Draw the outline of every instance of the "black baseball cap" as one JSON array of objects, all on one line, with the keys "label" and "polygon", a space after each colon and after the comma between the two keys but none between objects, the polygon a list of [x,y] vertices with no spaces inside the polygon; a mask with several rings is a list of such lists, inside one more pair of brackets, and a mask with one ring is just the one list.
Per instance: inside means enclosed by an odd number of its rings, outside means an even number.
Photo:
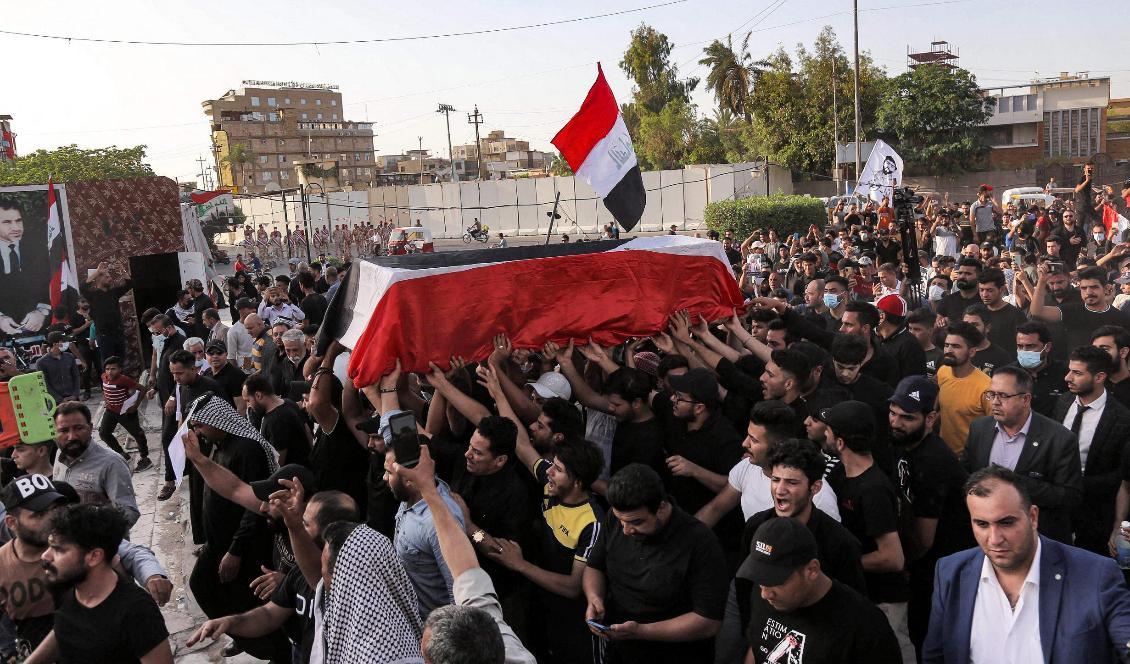
[{"label": "black baseball cap", "polygon": [[906,412],[917,413],[928,413],[934,409],[939,391],[937,384],[922,375],[912,375],[904,378],[900,381],[895,390],[888,400]]},{"label": "black baseball cap", "polygon": [[846,438],[853,435],[869,436],[875,433],[875,419],[871,407],[861,401],[849,400],[819,411],[815,413],[815,417],[829,426],[837,437]]},{"label": "black baseball cap", "polygon": [[718,399],[718,383],[716,378],[709,370],[700,367],[691,369],[681,375],[668,375],[667,381],[673,391],[688,394],[696,401],[708,405],[714,405]]},{"label": "black baseball cap", "polygon": [[206,353],[211,353],[212,351],[216,351],[224,353],[227,353],[227,347],[225,341],[218,339],[213,339],[208,342],[205,348]]},{"label": "black baseball cap", "polygon": [[16,508],[26,509],[35,512],[41,512],[53,505],[67,500],[66,496],[59,492],[50,479],[41,474],[33,474],[14,478],[2,489],[2,499],[5,509],[10,511]]},{"label": "black baseball cap", "polygon": [[288,480],[296,478],[301,482],[307,496],[313,495],[315,482],[313,472],[304,466],[297,464],[286,464],[266,479],[249,483],[254,494],[260,501],[267,501],[272,493],[285,488],[278,482],[283,479]]},{"label": "black baseball cap", "polygon": [[753,537],[750,554],[738,569],[736,576],[750,581],[757,585],[771,587],[782,585],[799,568],[818,558],[817,544],[815,538],[806,526],[796,519],[788,517],[774,517],[759,526]]}]

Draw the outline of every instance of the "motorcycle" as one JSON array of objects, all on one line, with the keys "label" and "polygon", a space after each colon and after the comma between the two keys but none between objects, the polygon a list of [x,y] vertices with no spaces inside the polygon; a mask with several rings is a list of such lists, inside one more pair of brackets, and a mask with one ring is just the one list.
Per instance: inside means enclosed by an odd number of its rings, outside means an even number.
[{"label": "motorcycle", "polygon": [[485,227],[477,231],[468,230],[463,236],[463,243],[470,244],[473,240],[482,243],[486,243],[489,238],[488,228]]}]

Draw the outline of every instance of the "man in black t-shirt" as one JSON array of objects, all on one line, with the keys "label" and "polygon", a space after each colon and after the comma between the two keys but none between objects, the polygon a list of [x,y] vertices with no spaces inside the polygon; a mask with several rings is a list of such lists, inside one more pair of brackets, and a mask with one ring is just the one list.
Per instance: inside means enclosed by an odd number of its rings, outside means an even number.
[{"label": "man in black t-shirt", "polygon": [[[1092,331],[1092,344],[1106,351],[1112,358],[1113,363],[1111,372],[1106,381],[1107,393],[1112,396],[1120,403],[1125,406],[1130,407],[1130,370],[1127,363],[1130,356],[1130,330],[1117,326],[1104,326]],[[1050,412],[1041,414],[1050,416]]]},{"label": "man in black t-shirt", "polygon": [[128,525],[122,513],[112,506],[76,505],[56,512],[52,519],[49,546],[42,557],[48,585],[61,592],[55,617],[54,637],[45,640],[28,661],[91,662],[172,662],[172,655],[163,618],[153,599],[130,579],[119,578],[112,565],[120,544],[128,534]]},{"label": "man in black t-shirt", "polygon": [[246,402],[242,394],[242,387],[247,375],[229,361],[226,342],[215,338],[207,343],[205,350],[208,366],[203,369],[200,375],[212,379],[222,387],[224,399],[230,401],[240,414],[246,414]]},{"label": "man in black t-shirt", "polygon": [[1047,283],[1047,263],[1037,266],[1038,278],[1029,313],[1032,318],[1044,320],[1052,324],[1061,323],[1064,336],[1064,345],[1054,347],[1058,359],[1066,359],[1066,354],[1078,346],[1090,344],[1092,330],[1105,325],[1130,326],[1130,316],[1112,306],[1113,295],[1106,271],[1098,267],[1085,268],[1078,273],[1077,280],[1082,302],[1065,304],[1058,306],[1043,306]]},{"label": "man in black t-shirt", "polygon": [[112,270],[108,263],[98,263],[97,268],[80,287],[80,293],[90,303],[90,316],[94,322],[98,349],[101,358],[125,355],[125,341],[124,328],[119,304],[119,300],[134,287],[131,281],[120,268]]},{"label": "man in black t-shirt", "polygon": [[912,642],[920,650],[928,628],[935,564],[939,558],[972,546],[974,542],[967,508],[962,490],[967,474],[955,454],[934,431],[938,415],[937,406],[938,386],[924,376],[911,376],[902,380],[890,399],[889,423],[896,460],[898,485],[902,507],[900,514],[900,534],[908,562],[910,593],[908,604],[908,626]]},{"label": "man in black t-shirt", "polygon": [[645,663],[650,664],[706,664],[713,661],[711,644],[722,620],[728,583],[725,561],[717,539],[709,528],[673,504],[666,495],[659,475],[643,464],[629,464],[610,479],[607,496],[612,512],[606,515],[583,574],[583,587],[587,602],[586,617],[594,634],[606,639],[605,664]]},{"label": "man in black t-shirt", "polygon": [[805,525],[792,518],[776,518],[766,522],[755,532],[751,553],[738,572],[738,577],[750,581],[761,589],[752,596],[753,603],[747,634],[751,646],[745,661],[757,664],[775,664],[813,662],[824,664],[902,664],[899,644],[881,612],[856,591],[828,577],[823,571],[818,557],[816,540]]},{"label": "man in black t-shirt", "polygon": [[269,380],[260,374],[253,374],[245,379],[242,389],[243,399],[258,418],[260,432],[279,454],[279,463],[283,465],[293,462],[308,467],[311,446],[313,438],[311,431],[307,428],[304,415],[300,407],[288,399],[284,399],[276,394]]},{"label": "man in black t-shirt", "polygon": [[[993,331],[990,312],[984,304],[977,303],[967,308],[961,320],[972,325],[982,334],[982,342],[974,347],[976,353],[972,360],[973,366],[980,370],[988,376],[992,375],[994,368],[1014,363],[1018,356],[1012,351],[1011,344],[1007,348],[999,346],[992,342]],[[1015,332],[1012,339],[1015,340]]]},{"label": "man in black t-shirt", "polygon": [[950,323],[959,321],[967,307],[980,301],[977,290],[978,286],[977,282],[982,270],[982,264],[976,258],[962,258],[950,274],[957,291],[946,295],[937,303],[935,310],[938,315],[946,320],[939,322],[939,327],[945,327]]},{"label": "man in black t-shirt", "polygon": [[[272,633],[281,628],[285,631],[294,649],[294,664],[308,664],[315,633],[314,608],[315,593],[297,565],[290,569],[266,604],[242,613],[206,621],[186,642],[190,648],[206,638],[217,639],[225,634],[247,638],[261,637]],[[323,547],[322,534],[327,526],[338,521],[355,522],[359,519],[356,502],[340,491],[322,491],[313,495],[306,504],[303,519],[306,530],[320,551]]]},{"label": "man in black t-shirt", "polygon": [[860,541],[863,554],[862,563],[868,586],[868,597],[882,609],[895,633],[907,661],[914,661],[915,653],[908,635],[906,617],[908,593],[907,582],[902,572],[905,560],[898,532],[898,498],[891,481],[875,463],[871,453],[875,437],[875,423],[871,408],[859,401],[847,401],[815,413],[815,417],[826,424],[825,451],[839,457],[843,463],[831,471],[826,479],[836,492],[843,525]]},{"label": "man in black t-shirt", "polygon": [[324,319],[328,304],[325,296],[315,290],[316,280],[310,272],[300,272],[296,280],[302,293],[302,298],[300,308],[305,315],[307,324],[315,324],[320,325]]}]

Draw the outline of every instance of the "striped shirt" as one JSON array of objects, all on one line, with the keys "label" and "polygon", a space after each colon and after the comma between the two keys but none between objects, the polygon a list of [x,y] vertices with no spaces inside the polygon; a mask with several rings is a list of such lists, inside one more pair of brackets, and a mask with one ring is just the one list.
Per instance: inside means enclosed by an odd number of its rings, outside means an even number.
[{"label": "striped shirt", "polygon": [[[586,563],[593,545],[597,540],[604,514],[598,503],[591,497],[586,501],[576,504],[566,504],[550,494],[546,485],[542,506],[544,522],[542,541],[542,554],[540,567],[559,574],[571,574],[574,562]],[[538,481],[544,485],[548,482],[547,471],[553,465],[547,460],[538,458],[532,469]]]},{"label": "striped shirt", "polygon": [[107,410],[116,414],[121,414],[122,406],[130,393],[139,389],[138,384],[131,377],[121,374],[111,382],[105,372],[102,376],[103,399]]}]

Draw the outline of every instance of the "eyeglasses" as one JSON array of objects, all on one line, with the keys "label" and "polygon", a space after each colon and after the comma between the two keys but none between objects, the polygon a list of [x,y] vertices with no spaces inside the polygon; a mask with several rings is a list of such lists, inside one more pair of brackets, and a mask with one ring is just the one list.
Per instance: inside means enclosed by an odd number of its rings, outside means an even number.
[{"label": "eyeglasses", "polygon": [[685,399],[675,396],[672,400],[677,403],[682,403],[695,404],[701,402],[691,399]]},{"label": "eyeglasses", "polygon": [[1009,394],[991,391],[987,391],[983,393],[983,398],[987,401],[992,402],[999,401],[1003,401],[1011,398],[1028,394],[1027,392],[1021,392]]}]

